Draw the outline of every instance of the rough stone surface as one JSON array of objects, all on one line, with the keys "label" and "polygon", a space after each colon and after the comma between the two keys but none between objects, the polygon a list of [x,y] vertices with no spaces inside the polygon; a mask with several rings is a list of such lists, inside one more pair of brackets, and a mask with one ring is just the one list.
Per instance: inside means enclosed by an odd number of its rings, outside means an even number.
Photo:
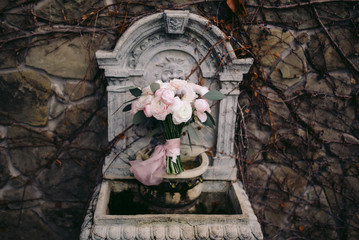
[{"label": "rough stone surface", "polygon": [[32,30],[35,28],[36,28],[36,24],[34,20],[35,19],[33,14],[31,12],[31,7],[25,6],[23,6],[22,10],[19,12],[13,13],[9,13],[5,15],[6,17],[6,21],[11,25],[21,29]]},{"label": "rough stone surface", "polygon": [[258,27],[256,26],[252,26],[247,29],[248,33],[249,31],[249,36],[254,45],[255,48],[260,50],[261,61],[264,66],[274,66],[277,58],[286,50],[289,48],[289,44],[295,39],[291,32],[278,29],[273,29],[263,26]]},{"label": "rough stone surface", "polygon": [[315,20],[310,13],[307,8],[299,8],[295,9],[291,9],[283,11],[279,16],[276,11],[270,10],[265,10],[264,12],[265,20],[271,22],[279,22],[283,21],[283,22],[291,27],[302,29],[306,29],[316,27],[317,25],[316,21]]},{"label": "rough stone surface", "polygon": [[65,86],[64,92],[68,95],[71,101],[76,101],[83,98],[91,95],[95,93],[95,89],[93,85],[87,82],[82,81],[80,82],[67,82]]},{"label": "rough stone surface", "polygon": [[[318,69],[322,69],[333,70],[340,69],[345,67],[343,60],[339,55],[337,51],[333,47],[330,42],[329,38],[323,33],[321,33],[312,36],[310,41],[308,45],[308,53],[311,59],[313,65]],[[355,39],[350,30],[346,29],[334,29],[331,33],[334,40],[339,46],[344,55],[348,57],[352,56],[355,52],[354,42],[353,39]]]},{"label": "rough stone surface", "polygon": [[67,78],[88,79],[92,80],[95,70],[94,63],[92,59],[93,57],[89,52],[89,48],[88,44],[91,44],[91,38],[85,36],[81,37],[77,37],[72,39],[61,38],[63,39],[56,39],[49,42],[44,42],[42,45],[31,48],[28,53],[26,59],[26,65],[45,70],[49,74]]},{"label": "rough stone surface", "polygon": [[61,136],[68,136],[75,131],[75,130],[80,128],[96,110],[97,104],[93,99],[89,99],[91,100],[75,105],[74,105],[65,110],[65,112],[61,117],[61,119],[57,125],[55,132]]},{"label": "rough stone surface", "polygon": [[29,183],[25,183],[19,187],[13,187],[4,191],[3,194],[4,199],[6,199],[10,201],[18,202],[19,208],[21,207],[21,201],[26,201],[37,200],[41,198],[42,197],[33,185]]},{"label": "rough stone surface", "polygon": [[8,124],[16,121],[37,126],[45,125],[47,123],[48,105],[47,107],[50,91],[51,83],[47,76],[30,70],[17,72],[7,74],[0,75],[0,102],[3,102],[0,106],[0,123],[4,124]]},{"label": "rough stone surface", "polygon": [[[59,157],[60,165],[54,161],[49,168],[45,169],[37,176],[37,180],[39,183],[41,189],[44,193],[46,197],[55,201],[85,201],[88,197],[92,187],[91,180],[87,175],[87,171],[86,167],[82,167],[82,162],[78,162],[78,159],[72,158],[68,155],[60,158]],[[83,164],[86,164],[85,160]]]},{"label": "rough stone surface", "polygon": [[14,127],[9,127],[8,134],[9,151],[14,167],[26,175],[33,176],[37,174],[37,171],[51,163],[54,160],[56,149],[52,138],[46,135],[46,132],[37,132],[29,130],[23,127],[13,126]]},{"label": "rough stone surface", "polygon": [[9,178],[10,177],[10,173],[8,167],[8,163],[5,155],[1,150],[0,152],[0,188],[4,185]]},{"label": "rough stone surface", "polygon": [[46,202],[41,205],[42,211],[45,217],[50,221],[54,223],[57,227],[62,229],[68,233],[64,236],[67,239],[78,239],[79,234],[80,234],[79,230],[82,223],[83,218],[83,214],[86,206],[86,202],[81,203],[81,202]]},{"label": "rough stone surface", "polygon": [[72,1],[60,0],[59,1],[49,2],[42,4],[40,8],[36,10],[36,14],[40,17],[54,21],[59,22],[65,21],[66,22],[74,22],[77,20],[81,19],[85,20],[91,16],[95,15],[92,11],[99,8],[103,6],[104,1],[98,1],[94,2],[85,0],[76,0]]},{"label": "rough stone surface", "polygon": [[[24,56],[24,51],[21,49],[25,46],[26,42],[22,40],[17,40],[19,41],[14,41],[5,45],[7,49],[1,48],[0,49],[0,69],[15,68],[20,65],[22,61]],[[11,32],[12,32],[12,29],[0,22],[0,28],[2,29],[2,33]],[[14,35],[13,37],[20,35],[17,33],[12,34]]]},{"label": "rough stone surface", "polygon": [[278,63],[276,68],[277,70],[272,73],[270,77],[272,82],[274,86],[283,91],[293,88],[304,80],[300,76],[306,72],[306,63],[303,51],[300,48],[286,56],[282,61]]},{"label": "rough stone surface", "polygon": [[42,221],[38,215],[31,210],[24,209],[22,210],[14,210],[2,212],[1,211],[0,226],[1,231],[0,236],[6,237],[2,239],[12,240],[27,239],[31,236],[32,239],[45,240],[51,239],[58,240],[63,239],[57,235],[54,230],[49,227]]},{"label": "rough stone surface", "polygon": [[60,100],[56,97],[54,96],[51,101],[50,99],[49,115],[49,119],[53,119],[56,118],[65,111],[66,107],[66,103],[65,105],[64,101]]}]

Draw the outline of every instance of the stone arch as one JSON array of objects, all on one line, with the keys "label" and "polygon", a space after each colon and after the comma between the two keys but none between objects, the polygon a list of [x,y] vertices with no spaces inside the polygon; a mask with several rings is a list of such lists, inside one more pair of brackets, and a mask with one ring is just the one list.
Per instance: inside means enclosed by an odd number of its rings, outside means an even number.
[{"label": "stone arch", "polygon": [[[126,128],[126,118],[119,109],[123,107],[123,103],[127,100],[120,87],[128,85],[147,85],[163,74],[158,71],[164,71],[164,62],[174,56],[178,58],[176,64],[167,67],[181,69],[178,64],[182,61],[191,69],[201,62],[198,75],[206,79],[218,78],[221,92],[229,95],[220,102],[218,113],[217,146],[217,152],[230,157],[233,153],[234,131],[238,96],[239,92],[236,87],[243,77],[243,73],[247,73],[252,63],[252,59],[237,59],[232,47],[225,34],[218,28],[210,23],[207,19],[187,11],[171,11],[167,10],[143,18],[134,23],[121,37],[112,51],[97,51],[96,55],[99,67],[105,70],[105,75],[108,81],[108,116],[109,128],[108,137],[110,141]],[[196,82],[195,75],[189,79]],[[184,75],[189,75],[187,67]]]}]

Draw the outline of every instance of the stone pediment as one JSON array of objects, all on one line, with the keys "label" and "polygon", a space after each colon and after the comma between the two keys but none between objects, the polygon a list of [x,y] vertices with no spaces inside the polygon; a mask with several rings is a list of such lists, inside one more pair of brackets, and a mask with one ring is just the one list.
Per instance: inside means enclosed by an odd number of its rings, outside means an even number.
[{"label": "stone pediment", "polygon": [[[96,55],[100,68],[105,69],[105,73],[107,77],[123,78],[128,77],[143,76],[146,80],[151,81],[153,76],[150,72],[156,71],[156,64],[160,65],[165,63],[163,56],[174,56],[184,63],[194,66],[202,61],[200,68],[201,74],[206,78],[212,77],[217,73],[219,65],[224,68],[219,71],[224,72],[232,66],[238,64],[237,60],[232,47],[227,38],[217,27],[213,25],[206,19],[186,11],[166,11],[143,18],[132,25],[123,35],[116,45],[113,51],[98,51]],[[116,83],[110,81],[109,85],[116,85]]]}]

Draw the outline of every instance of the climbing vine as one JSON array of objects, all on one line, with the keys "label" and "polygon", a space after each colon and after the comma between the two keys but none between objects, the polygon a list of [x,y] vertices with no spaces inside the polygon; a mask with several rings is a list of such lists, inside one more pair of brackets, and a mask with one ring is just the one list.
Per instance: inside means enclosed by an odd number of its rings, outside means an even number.
[{"label": "climbing vine", "polygon": [[[187,9],[206,18],[226,34],[238,58],[250,57],[254,59],[254,65],[238,87],[241,91],[237,109],[236,154],[240,176],[267,239],[357,239],[359,234],[358,206],[359,182],[358,53],[359,20],[358,1],[312,0],[305,1],[253,0],[244,1],[238,0],[160,1],[64,1],[60,0],[48,1],[19,0],[0,4],[0,100],[3,104],[0,108],[0,190],[4,198],[0,200],[0,209],[9,221],[0,223],[0,234],[9,234],[16,228],[26,229],[30,224],[26,219],[34,216],[48,236],[76,239],[94,186],[101,180],[99,176],[104,157],[117,141],[124,138],[125,132],[108,145],[106,137],[106,113],[105,80],[102,72],[97,68],[94,53],[98,49],[112,49],[117,40],[129,26],[142,17],[168,9]],[[61,63],[59,53],[67,52],[68,63]],[[58,212],[68,213],[69,217],[60,218]],[[84,191],[72,191],[74,185]]]}]

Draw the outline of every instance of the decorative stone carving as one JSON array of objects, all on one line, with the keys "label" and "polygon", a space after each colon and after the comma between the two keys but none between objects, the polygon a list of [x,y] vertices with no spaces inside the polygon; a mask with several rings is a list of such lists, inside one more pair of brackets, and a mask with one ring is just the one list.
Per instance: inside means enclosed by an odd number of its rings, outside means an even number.
[{"label": "decorative stone carving", "polygon": [[164,16],[165,16],[166,28],[166,32],[170,34],[183,34],[186,26],[188,22],[189,12],[187,11],[172,11],[166,10]]},{"label": "decorative stone carving", "polygon": [[169,82],[170,80],[177,79],[185,79],[185,73],[184,69],[182,65],[183,65],[184,60],[180,58],[172,58],[166,57],[166,60],[169,62],[162,65],[158,65],[163,67],[162,70],[160,79],[164,82]]},{"label": "decorative stone carving", "polygon": [[[94,219],[93,224],[84,223],[81,238],[83,240],[90,235],[95,239],[236,239],[240,238],[263,239],[260,227],[241,184],[237,179],[236,161],[233,157],[237,102],[239,92],[238,85],[252,64],[252,59],[237,59],[232,48],[225,35],[215,26],[209,27],[209,21],[188,11],[163,11],[146,17],[136,22],[122,35],[113,51],[96,51],[99,67],[104,69],[109,84],[107,88],[108,96],[108,140],[112,141],[116,136],[122,136],[106,159],[103,167],[104,181],[94,195],[98,197],[95,214],[89,212],[86,219]],[[204,214],[154,214],[132,215],[110,215],[108,203],[111,196],[110,192],[120,192],[126,190],[136,191],[139,187],[130,173],[128,161],[139,150],[149,146],[154,141],[145,129],[134,128],[130,131],[126,131],[132,123],[132,116],[122,113],[123,108],[132,97],[121,87],[135,85],[143,87],[157,80],[169,81],[175,78],[184,79],[193,72],[188,81],[201,82],[212,89],[218,89],[228,96],[211,110],[217,122],[217,129],[200,130],[198,134],[204,141],[195,144],[208,148],[216,145],[216,154],[211,165],[203,175],[203,192],[210,194],[219,192],[229,198],[233,207],[231,214],[216,215]],[[181,143],[188,141],[186,136]]]}]

